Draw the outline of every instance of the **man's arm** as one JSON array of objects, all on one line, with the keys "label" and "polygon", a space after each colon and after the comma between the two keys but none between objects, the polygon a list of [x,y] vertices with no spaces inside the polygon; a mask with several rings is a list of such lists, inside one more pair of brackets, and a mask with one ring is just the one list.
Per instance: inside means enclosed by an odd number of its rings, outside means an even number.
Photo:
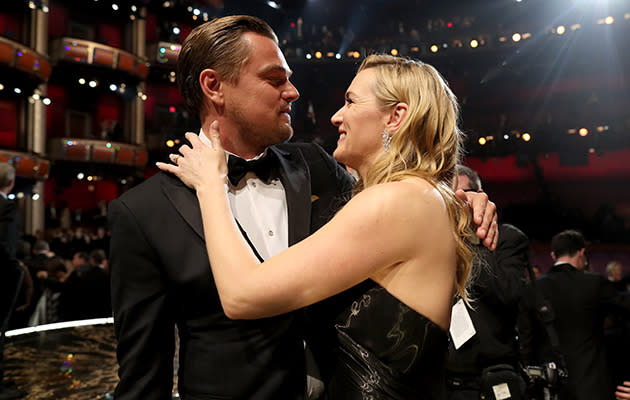
[{"label": "man's arm", "polygon": [[529,242],[527,236],[517,228],[511,225],[503,224],[499,226],[499,241],[496,250],[493,255],[495,262],[490,264],[495,267],[491,270],[482,269],[482,274],[477,280],[481,296],[489,303],[502,307],[511,307],[516,310],[519,298],[525,285],[527,268],[529,264]]},{"label": "man's arm", "polygon": [[120,200],[115,200],[110,204],[108,217],[111,231],[110,256],[111,286],[115,333],[118,340],[117,353],[120,381],[115,392],[115,399],[120,400],[159,399],[168,400],[172,399],[174,340],[174,316],[167,304],[167,286],[161,273],[159,262],[154,251],[137,222],[131,210]]}]

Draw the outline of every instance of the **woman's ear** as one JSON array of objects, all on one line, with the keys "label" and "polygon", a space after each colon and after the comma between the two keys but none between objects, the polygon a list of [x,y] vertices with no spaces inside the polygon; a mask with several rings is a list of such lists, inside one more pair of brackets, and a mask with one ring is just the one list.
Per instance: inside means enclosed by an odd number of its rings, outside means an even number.
[{"label": "woman's ear", "polygon": [[224,103],[222,88],[222,83],[218,74],[215,70],[211,69],[204,69],[199,76],[199,83],[205,98],[216,107],[222,107]]},{"label": "woman's ear", "polygon": [[400,102],[394,105],[389,114],[389,117],[386,126],[386,130],[391,133],[395,133],[399,128],[405,119],[407,115],[409,107],[405,102]]}]

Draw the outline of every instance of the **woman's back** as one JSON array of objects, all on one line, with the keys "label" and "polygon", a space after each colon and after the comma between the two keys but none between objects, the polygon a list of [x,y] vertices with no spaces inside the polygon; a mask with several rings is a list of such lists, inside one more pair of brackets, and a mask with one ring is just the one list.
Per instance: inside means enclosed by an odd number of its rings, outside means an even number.
[{"label": "woman's back", "polygon": [[[386,197],[382,200],[371,200],[390,210],[382,212],[388,217],[382,221],[380,229],[375,233],[382,238],[380,246],[387,247],[398,246],[398,262],[380,270],[370,277],[390,293],[416,312],[425,316],[444,329],[448,329],[453,296],[455,292],[456,260],[456,243],[445,200],[437,189],[424,179],[412,177],[402,181],[385,183],[370,188],[372,197]],[[366,249],[366,255],[379,249],[375,249]]]}]

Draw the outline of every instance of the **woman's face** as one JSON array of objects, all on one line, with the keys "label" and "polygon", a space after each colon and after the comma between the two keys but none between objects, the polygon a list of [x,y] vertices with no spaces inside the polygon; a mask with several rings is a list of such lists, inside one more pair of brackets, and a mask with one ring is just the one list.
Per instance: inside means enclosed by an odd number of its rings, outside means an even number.
[{"label": "woman's face", "polygon": [[358,73],[353,80],[345,94],[345,105],[335,113],[331,119],[332,124],[338,127],[339,137],[336,149],[333,154],[335,159],[356,170],[363,176],[365,172],[378,156],[383,153],[382,134],[389,117],[389,113],[383,110],[371,88],[376,79],[374,68],[368,68]]}]

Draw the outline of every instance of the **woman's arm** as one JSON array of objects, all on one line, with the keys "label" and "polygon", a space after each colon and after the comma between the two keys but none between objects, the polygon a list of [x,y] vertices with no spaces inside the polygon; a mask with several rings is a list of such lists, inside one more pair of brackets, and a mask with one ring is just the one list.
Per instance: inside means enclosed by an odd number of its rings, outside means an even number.
[{"label": "woman's arm", "polygon": [[350,201],[332,220],[313,235],[261,264],[257,260],[238,229],[230,210],[225,190],[225,158],[217,136],[213,135],[213,149],[204,146],[193,133],[188,138],[194,148],[185,147],[181,151],[185,157],[177,160],[178,166],[161,164],[160,168],[174,173],[188,185],[196,189],[203,217],[205,238],[214,278],[226,316],[237,319],[252,319],[280,314],[306,306],[340,292],[368,278],[377,272],[408,259],[421,239],[418,229],[418,221],[430,223],[435,204],[442,204],[441,199],[427,183],[422,189],[427,195],[423,197],[418,185],[402,182],[396,182],[367,189]]}]

